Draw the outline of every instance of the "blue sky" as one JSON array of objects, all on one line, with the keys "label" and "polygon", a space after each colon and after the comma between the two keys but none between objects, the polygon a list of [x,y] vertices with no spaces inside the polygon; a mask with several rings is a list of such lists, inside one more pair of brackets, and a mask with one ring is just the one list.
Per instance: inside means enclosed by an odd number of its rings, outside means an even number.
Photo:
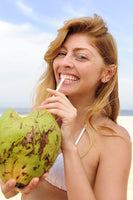
[{"label": "blue sky", "polygon": [[133,109],[133,69],[132,65],[133,51],[133,27],[132,23],[133,17],[133,1],[131,0],[124,1],[120,0],[77,0],[63,1],[65,0],[20,0],[0,0],[0,107],[31,107],[31,98],[34,87],[37,80],[45,68],[45,64],[43,62],[43,56],[48,46],[50,41],[54,39],[57,33],[57,29],[63,25],[64,21],[71,18],[92,15],[95,13],[102,16],[107,23],[110,31],[115,38],[118,46],[119,64],[119,88],[121,108],[124,109]]}]

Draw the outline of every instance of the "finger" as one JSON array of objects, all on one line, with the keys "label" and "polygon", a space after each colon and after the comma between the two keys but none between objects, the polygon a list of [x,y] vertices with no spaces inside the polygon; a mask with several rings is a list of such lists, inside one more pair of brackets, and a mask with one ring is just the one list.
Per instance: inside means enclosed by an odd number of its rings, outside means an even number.
[{"label": "finger", "polygon": [[48,170],[47,172],[40,177],[40,180],[41,182],[45,180],[44,179],[48,176],[49,172]]},{"label": "finger", "polygon": [[67,112],[69,108],[73,108],[72,104],[69,102],[67,98],[63,98],[59,96],[55,96],[57,97],[48,98],[41,104],[40,108],[41,110],[44,109],[54,108],[65,109]]},{"label": "finger", "polygon": [[49,103],[40,107],[43,109],[47,109],[49,114],[50,113],[53,115],[55,115],[62,119],[68,117],[66,118],[71,118],[75,112],[75,108],[74,107],[70,105],[65,103],[55,102],[51,102]]},{"label": "finger", "polygon": [[63,94],[57,91],[58,90],[53,90],[49,88],[48,88],[46,89],[49,94],[50,92],[50,94],[55,96],[61,94]]},{"label": "finger", "polygon": [[32,179],[28,185],[27,187],[26,185],[26,187],[22,189],[18,189],[18,191],[22,193],[27,194],[32,190],[37,187],[37,186],[39,182],[39,178],[37,177],[36,177]]},{"label": "finger", "polygon": [[4,182],[1,186],[2,193],[5,194],[9,192],[15,187],[16,183],[16,181],[14,179],[11,179],[5,183],[4,185]]},{"label": "finger", "polygon": [[53,96],[48,98],[43,102],[41,104],[39,108],[41,109],[39,110],[42,110],[44,105],[49,104],[47,103],[58,101],[59,102],[63,101],[62,102],[64,101],[64,103],[68,103],[71,104],[68,98],[63,94],[54,90],[48,89],[51,93],[52,91]]},{"label": "finger", "polygon": [[59,116],[56,120],[56,121],[58,124],[61,129],[62,121],[62,120]]},{"label": "finger", "polygon": [[68,99],[65,94],[62,93],[56,90],[54,90],[47,88],[47,91],[52,95],[52,99],[53,97],[57,97],[57,96],[65,99],[68,100]]},{"label": "finger", "polygon": [[44,176],[45,179],[48,175],[49,173],[49,172],[48,170],[43,176]]}]

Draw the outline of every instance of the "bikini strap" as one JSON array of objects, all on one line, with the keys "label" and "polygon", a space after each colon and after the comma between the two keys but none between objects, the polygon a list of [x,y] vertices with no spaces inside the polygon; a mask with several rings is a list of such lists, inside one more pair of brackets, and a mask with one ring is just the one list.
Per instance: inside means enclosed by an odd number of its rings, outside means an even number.
[{"label": "bikini strap", "polygon": [[84,127],[81,132],[75,143],[75,145],[77,145],[85,130],[85,127]]}]

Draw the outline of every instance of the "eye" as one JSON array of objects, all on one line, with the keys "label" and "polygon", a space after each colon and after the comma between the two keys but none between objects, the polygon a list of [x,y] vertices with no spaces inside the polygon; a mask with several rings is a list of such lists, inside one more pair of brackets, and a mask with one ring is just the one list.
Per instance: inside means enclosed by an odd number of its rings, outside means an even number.
[{"label": "eye", "polygon": [[82,55],[79,55],[78,58],[81,59],[86,60],[88,58]]},{"label": "eye", "polygon": [[57,57],[60,56],[65,56],[67,54],[64,52],[58,52]]},{"label": "eye", "polygon": [[77,56],[76,54],[76,59],[82,62],[85,61],[89,60],[88,59],[88,57],[84,55],[80,54],[78,54]]}]

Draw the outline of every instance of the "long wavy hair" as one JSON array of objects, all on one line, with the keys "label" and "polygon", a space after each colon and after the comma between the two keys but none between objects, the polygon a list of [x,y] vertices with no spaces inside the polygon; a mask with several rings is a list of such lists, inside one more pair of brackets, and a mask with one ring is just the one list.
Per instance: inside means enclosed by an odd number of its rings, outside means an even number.
[{"label": "long wavy hair", "polygon": [[93,117],[99,114],[104,111],[106,113],[107,117],[116,122],[119,114],[120,107],[119,103],[118,90],[118,59],[117,46],[115,41],[112,35],[108,32],[108,28],[106,24],[102,18],[94,13],[94,17],[86,17],[76,18],[66,21],[63,27],[60,29],[58,31],[57,37],[50,44],[47,51],[44,56],[44,60],[45,60],[47,64],[47,68],[40,78],[38,84],[36,92],[34,108],[35,110],[47,97],[51,96],[45,91],[47,87],[54,89],[56,88],[56,83],[53,70],[53,61],[56,56],[59,49],[65,41],[70,34],[77,33],[86,33],[91,40],[93,44],[98,51],[107,67],[112,64],[115,64],[116,68],[116,71],[113,77],[109,81],[105,83],[101,83],[97,89],[95,95],[95,100],[92,105],[88,109],[86,119],[86,126],[89,132],[89,128],[93,128],[97,129],[92,122]]}]

